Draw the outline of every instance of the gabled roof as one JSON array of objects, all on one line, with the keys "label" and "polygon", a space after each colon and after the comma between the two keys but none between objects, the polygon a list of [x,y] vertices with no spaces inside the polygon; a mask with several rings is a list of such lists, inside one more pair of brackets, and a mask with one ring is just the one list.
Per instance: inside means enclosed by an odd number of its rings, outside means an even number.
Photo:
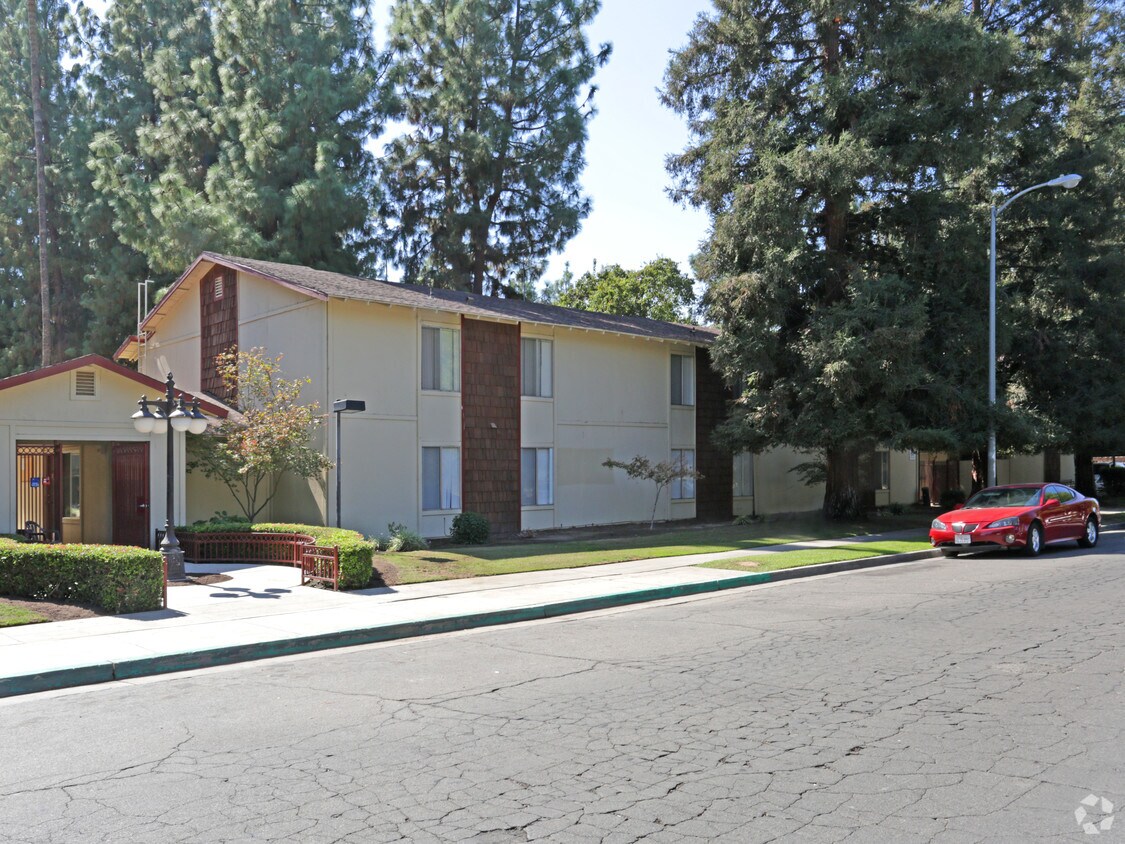
[{"label": "gabled roof", "polygon": [[[166,387],[164,383],[109,360],[99,355],[92,354],[0,379],[0,391],[89,366],[97,366],[111,373],[125,377],[135,382],[157,397],[165,393]],[[212,399],[195,395],[187,391],[177,390],[189,402],[198,398],[201,409],[219,418],[227,418],[230,409]]]},{"label": "gabled roof", "polygon": [[[667,322],[640,317],[619,316],[578,310],[514,299],[506,299],[451,290],[368,279],[295,265],[203,252],[171,288],[165,302],[204,261],[255,275],[318,299],[339,298],[397,306],[445,311],[483,319],[532,323],[628,335],[698,345],[710,345],[718,334],[715,329]],[[155,327],[162,313],[158,304],[141,325],[142,332]],[[130,345],[128,339],[121,349]]]}]

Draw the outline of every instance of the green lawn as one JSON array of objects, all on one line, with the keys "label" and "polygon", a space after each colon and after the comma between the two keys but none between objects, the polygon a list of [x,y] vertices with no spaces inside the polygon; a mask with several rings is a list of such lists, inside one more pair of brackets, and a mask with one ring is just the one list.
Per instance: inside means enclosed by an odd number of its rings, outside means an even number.
[{"label": "green lawn", "polygon": [[744,526],[727,526],[646,531],[627,536],[565,541],[526,540],[514,543],[434,549],[415,552],[376,554],[375,568],[399,584],[597,565],[643,559],[738,550],[805,540],[864,535],[893,530],[916,529],[929,524],[929,517],[914,514],[859,523],[827,523],[819,519],[777,521]]},{"label": "green lawn", "polygon": [[729,570],[762,572],[886,555],[931,549],[929,541],[921,538],[916,540],[888,541],[836,546],[829,548],[813,548],[759,555],[700,564],[700,567]]},{"label": "green lawn", "polygon": [[48,621],[47,618],[37,613],[21,608],[13,606],[1,600],[0,601],[0,628]]}]

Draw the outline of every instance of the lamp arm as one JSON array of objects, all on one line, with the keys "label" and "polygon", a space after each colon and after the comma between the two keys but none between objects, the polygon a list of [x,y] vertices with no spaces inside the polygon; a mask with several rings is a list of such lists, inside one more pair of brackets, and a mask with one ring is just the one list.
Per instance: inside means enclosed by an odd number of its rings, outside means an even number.
[{"label": "lamp arm", "polygon": [[1042,188],[1051,186],[1050,182],[1045,182],[1024,189],[1015,194],[996,209],[996,215],[997,217],[1009,206],[1016,200],[1026,194]]}]

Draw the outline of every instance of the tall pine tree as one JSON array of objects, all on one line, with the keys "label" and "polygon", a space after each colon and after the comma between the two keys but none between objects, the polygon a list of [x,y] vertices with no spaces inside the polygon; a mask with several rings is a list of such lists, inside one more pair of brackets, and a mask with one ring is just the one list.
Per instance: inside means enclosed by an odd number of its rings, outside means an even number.
[{"label": "tall pine tree", "polygon": [[210,5],[186,1],[119,0],[112,5],[99,33],[98,112],[103,128],[94,141],[92,162],[97,188],[114,217],[114,228],[125,244],[143,255],[154,273],[176,272],[205,248],[343,271],[367,269],[370,249],[368,214],[373,157],[363,147],[367,132],[378,124],[372,109],[377,74],[366,5],[345,0],[330,0],[314,4],[284,0],[224,0]]},{"label": "tall pine tree", "polygon": [[384,223],[387,258],[403,268],[407,281],[499,294],[516,279],[541,269],[547,257],[574,236],[590,207],[580,188],[587,120],[592,113],[592,77],[609,56],[609,44],[591,53],[584,31],[600,7],[598,0],[398,0],[393,10],[389,47],[391,115],[407,124],[406,133],[388,143],[381,170],[384,192],[379,215]]},{"label": "tall pine tree", "polygon": [[697,274],[707,282],[712,315],[724,329],[713,354],[738,396],[726,433],[731,447],[755,449],[782,444],[822,455],[826,483],[825,514],[850,518],[861,509],[860,455],[876,443],[903,445],[952,439],[950,431],[934,427],[925,410],[941,389],[927,364],[928,301],[916,277],[915,260],[949,211],[944,193],[980,155],[976,125],[988,103],[973,99],[973,88],[1006,68],[1007,44],[982,32],[957,7],[896,1],[827,3],[810,0],[741,2],[718,0],[715,13],[696,22],[689,45],[674,58],[666,76],[665,102],[687,117],[694,137],[688,149],[670,161],[682,199],[706,208],[714,219],[712,235],[697,261]]}]

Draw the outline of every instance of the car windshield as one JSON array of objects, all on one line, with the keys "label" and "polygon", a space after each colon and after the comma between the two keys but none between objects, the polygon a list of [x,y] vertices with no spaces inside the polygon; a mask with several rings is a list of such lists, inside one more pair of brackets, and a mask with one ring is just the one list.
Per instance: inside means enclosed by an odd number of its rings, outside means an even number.
[{"label": "car windshield", "polygon": [[1039,503],[1041,487],[1014,487],[982,490],[969,498],[965,505],[964,509],[979,509],[988,508],[1034,506]]}]

